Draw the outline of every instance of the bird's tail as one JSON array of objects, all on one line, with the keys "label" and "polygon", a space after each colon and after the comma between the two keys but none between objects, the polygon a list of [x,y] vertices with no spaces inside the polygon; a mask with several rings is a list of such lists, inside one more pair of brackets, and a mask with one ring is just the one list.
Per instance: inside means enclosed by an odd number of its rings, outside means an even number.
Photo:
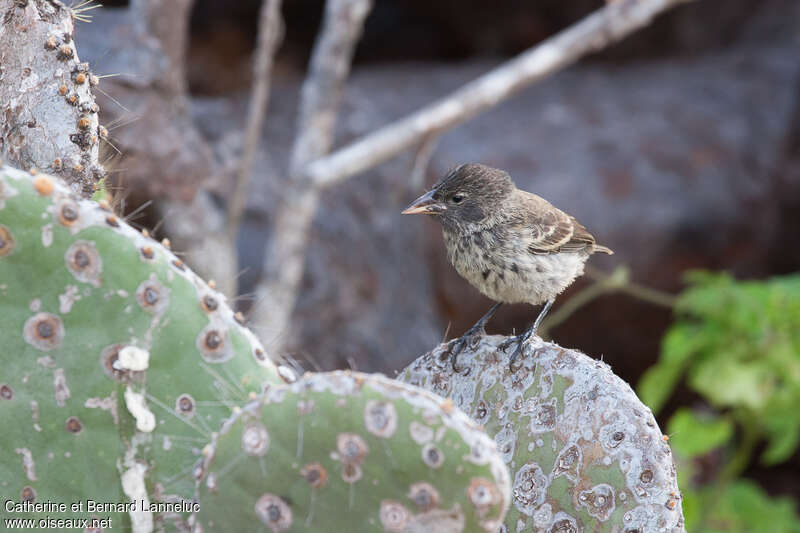
[{"label": "bird's tail", "polygon": [[593,252],[601,252],[609,255],[613,255],[615,253],[610,248],[600,245],[595,244],[593,248]]}]

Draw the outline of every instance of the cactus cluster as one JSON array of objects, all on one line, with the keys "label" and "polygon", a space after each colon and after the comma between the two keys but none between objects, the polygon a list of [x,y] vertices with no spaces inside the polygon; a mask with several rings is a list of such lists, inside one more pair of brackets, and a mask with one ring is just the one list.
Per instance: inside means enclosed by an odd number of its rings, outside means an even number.
[{"label": "cactus cluster", "polygon": [[[111,529],[126,527],[137,533],[156,531],[540,531],[549,533],[681,531],[680,500],[669,450],[649,411],[604,363],[538,340],[526,346],[523,366],[512,374],[498,345],[502,338],[487,337],[460,354],[461,373],[452,373],[446,344],[416,361],[400,377],[408,383],[350,372],[309,374],[298,380],[289,368],[275,364],[220,293],[189,270],[169,248],[127,225],[103,204],[83,199],[56,178],[0,166],[0,324],[4,370],[0,377],[0,417],[5,427],[0,454],[0,482],[3,492],[23,503],[95,503],[96,513],[85,507],[58,511],[56,519],[106,519]],[[20,508],[15,517],[53,518],[52,509]]]},{"label": "cactus cluster", "polygon": [[521,367],[511,372],[507,355],[500,347],[505,337],[485,337],[459,355],[459,372],[454,373],[449,361],[450,344],[444,344],[414,362],[398,378],[449,398],[492,435],[511,472],[512,484],[512,506],[506,518],[504,532],[530,531],[553,533],[577,533],[582,531],[640,533],[684,531],[680,495],[670,449],[650,410],[640,402],[630,387],[611,372],[609,366],[575,351],[565,349],[535,337],[524,348]]},{"label": "cactus cluster", "polygon": [[[220,294],[190,271],[169,248],[128,226],[101,203],[78,199],[68,186],[51,177],[0,166],[0,320],[5,368],[0,385],[0,420],[9,421],[0,450],[0,476],[4,492],[25,503],[94,503],[95,507],[58,511],[57,519],[103,518],[111,528],[130,527],[134,532],[239,530],[312,531],[318,529],[400,531],[431,526],[443,531],[494,531],[501,522],[510,502],[510,478],[493,442],[452,403],[416,388],[379,376],[339,373],[309,375],[298,382],[289,368],[276,365]],[[52,509],[21,508],[15,516],[36,519],[53,518]]]},{"label": "cactus cluster", "polygon": [[151,502],[194,497],[193,467],[203,448],[232,411],[269,384],[283,383],[280,374],[290,375],[288,369],[277,369],[259,342],[226,304],[224,297],[195,275],[168,248],[133,229],[100,204],[76,198],[69,188],[54,178],[4,167],[0,169],[0,329],[3,339],[4,364],[0,418],[8,422],[0,449],[0,478],[3,492],[29,500],[67,502],[84,500],[127,501],[146,484]]}]

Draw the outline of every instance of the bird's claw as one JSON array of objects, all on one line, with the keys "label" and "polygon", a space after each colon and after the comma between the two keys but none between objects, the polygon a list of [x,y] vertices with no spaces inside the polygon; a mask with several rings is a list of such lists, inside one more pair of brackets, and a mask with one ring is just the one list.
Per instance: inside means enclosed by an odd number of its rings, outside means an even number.
[{"label": "bird's claw", "polygon": [[524,344],[529,340],[532,335],[531,333],[526,332],[522,334],[514,337],[508,338],[497,347],[504,352],[508,349],[509,346],[516,343],[516,347],[509,359],[509,370],[513,373],[520,367],[515,367],[515,363],[516,361],[522,353]]},{"label": "bird's claw", "polygon": [[485,332],[482,327],[477,329],[471,329],[459,338],[452,341],[452,345],[449,349],[451,366],[454,373],[460,373],[460,370],[457,365],[457,358],[460,353],[468,344],[470,345],[485,334]]},{"label": "bird's claw", "polygon": [[459,369],[457,366],[457,361],[458,355],[463,349],[466,343],[463,337],[458,339],[450,349],[450,361],[452,369],[454,373],[459,373]]},{"label": "bird's claw", "polygon": [[507,350],[510,345],[519,340],[519,336],[513,336],[515,337],[510,337],[505,340],[498,345],[498,349],[504,352]]},{"label": "bird's claw", "polygon": [[515,362],[522,352],[522,347],[525,341],[524,339],[520,339],[518,343],[516,348],[512,354],[509,360],[509,369],[512,374],[520,367],[515,367]]}]

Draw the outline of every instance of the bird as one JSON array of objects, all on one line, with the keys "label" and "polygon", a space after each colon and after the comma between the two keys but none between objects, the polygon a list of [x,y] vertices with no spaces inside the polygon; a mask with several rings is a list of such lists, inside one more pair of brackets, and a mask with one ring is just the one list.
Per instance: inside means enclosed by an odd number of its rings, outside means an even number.
[{"label": "bird", "polygon": [[484,295],[495,302],[486,314],[454,343],[450,351],[452,369],[458,373],[457,357],[469,341],[485,334],[485,325],[503,303],[525,303],[543,307],[533,324],[523,333],[504,342],[501,346],[506,351],[515,341],[517,345],[508,362],[512,371],[525,343],[533,336],[557,297],[583,273],[585,261],[594,253],[614,254],[610,248],[597,244],[594,236],[574,217],[560,210],[541,197],[518,188],[507,172],[478,163],[467,163],[453,168],[429,191],[412,202],[401,214],[423,214],[433,216],[440,222],[448,259],[457,272]]}]

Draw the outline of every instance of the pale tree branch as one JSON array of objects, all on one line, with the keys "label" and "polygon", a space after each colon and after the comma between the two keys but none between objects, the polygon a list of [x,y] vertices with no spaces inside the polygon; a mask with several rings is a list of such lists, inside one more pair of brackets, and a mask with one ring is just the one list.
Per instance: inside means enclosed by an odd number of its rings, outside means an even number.
[{"label": "pale tree branch", "polygon": [[454,127],[495,106],[520,90],[568,66],[586,54],[597,51],[647,25],[658,14],[672,7],[691,0],[614,0],[604,7],[575,24],[464,86],[448,96],[372,133],[325,157],[316,160],[305,168],[304,177],[317,187],[326,187],[373,167],[418,143],[429,135]]},{"label": "pale tree branch", "polygon": [[262,281],[255,289],[257,305],[252,320],[274,336],[277,342],[286,331],[290,315],[294,308],[303,271],[308,235],[318,201],[319,190],[305,185],[301,169],[309,162],[327,153],[333,143],[335,123],[356,44],[361,34],[364,21],[372,5],[371,0],[328,0],[321,32],[313,51],[309,72],[302,89],[297,136],[292,150],[288,181],[283,199],[274,219],[271,242],[266,254]]},{"label": "pale tree branch", "polygon": [[429,165],[439,141],[439,135],[432,133],[422,139],[416,152],[412,169],[410,175],[409,185],[412,190],[417,190],[423,187],[426,173]]},{"label": "pale tree branch", "polygon": [[302,87],[296,139],[292,150],[290,166],[290,175],[292,180],[298,180],[303,166],[328,152],[333,145],[336,116],[338,112],[356,45],[360,37],[365,19],[372,6],[372,0],[329,0],[326,4],[326,11],[322,32],[312,55],[309,74]]},{"label": "pale tree branch", "polygon": [[613,272],[609,273],[588,265],[585,267],[585,275],[596,283],[601,283],[608,284],[616,290],[648,303],[659,306],[669,308],[673,308],[677,302],[677,296],[673,294],[646,286],[635,282],[630,279],[630,269],[627,267],[617,267]]},{"label": "pale tree branch", "polygon": [[257,47],[255,53],[253,87],[249,105],[244,148],[233,191],[228,204],[227,228],[231,239],[235,241],[244,209],[247,190],[252,173],[254,162],[269,101],[271,73],[275,55],[283,35],[283,25],[281,17],[281,0],[264,0],[260,11]]},{"label": "pale tree branch", "polygon": [[550,338],[551,331],[564,322],[578,310],[602,295],[617,293],[624,293],[645,302],[670,309],[675,306],[677,299],[675,295],[635,283],[630,278],[630,269],[626,266],[617,266],[611,274],[604,272],[587,265],[585,274],[594,282],[568,299],[553,312],[546,317],[536,332],[542,338]]},{"label": "pale tree branch", "polygon": [[[256,289],[257,305],[253,318],[255,322],[273,335],[278,351],[289,332],[289,319],[295,304],[303,271],[308,234],[322,189],[374,166],[416,144],[422,143],[498,104],[520,90],[573,63],[585,54],[599,50],[648,24],[653,17],[671,7],[691,0],[616,0],[574,25],[461,88],[452,94],[327,156],[321,157],[331,148],[336,113],[347,74],[353,49],[369,6],[368,0],[330,0],[327,5],[323,32],[315,48],[310,73],[303,87],[298,137],[293,150],[286,196],[275,218],[271,245],[266,255],[262,281]],[[422,146],[423,157],[432,147]]]}]

